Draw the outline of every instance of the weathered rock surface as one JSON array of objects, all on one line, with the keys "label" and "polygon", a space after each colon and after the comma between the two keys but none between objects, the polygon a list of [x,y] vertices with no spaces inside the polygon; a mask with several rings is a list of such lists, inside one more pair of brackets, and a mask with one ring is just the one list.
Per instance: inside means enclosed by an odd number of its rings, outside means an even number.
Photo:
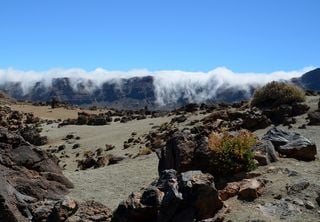
[{"label": "weathered rock surface", "polygon": [[59,199],[68,193],[68,189],[73,187],[72,183],[62,175],[62,172],[57,163],[57,159],[42,150],[27,143],[23,138],[16,134],[10,132],[4,128],[0,128],[0,158],[1,204],[2,220],[0,221],[23,221],[31,217],[28,207],[28,203],[48,199]]},{"label": "weathered rock surface", "polygon": [[246,179],[241,182],[238,195],[238,198],[243,200],[252,201],[260,196],[261,196],[262,193],[264,189],[264,183],[256,179]]},{"label": "weathered rock surface", "polygon": [[219,197],[213,181],[214,178],[209,174],[204,174],[199,171],[190,171],[179,174],[174,170],[166,170],[161,173],[159,179],[150,185],[142,194],[138,193],[134,193],[129,196],[127,200],[123,201],[118,207],[114,213],[114,222],[133,222],[137,221],[142,222],[157,222],[155,221],[171,222],[186,221],[184,222],[201,221],[209,218],[213,218],[224,206],[222,201]]},{"label": "weathered rock surface", "polygon": [[312,142],[298,133],[287,132],[276,128],[269,130],[263,137],[264,140],[268,140],[271,141],[277,151],[281,154],[287,156],[285,157],[294,158],[300,160],[310,161],[311,160],[315,160],[315,156],[317,153],[317,149],[315,143]]},{"label": "weathered rock surface", "polygon": [[75,200],[65,199],[65,196],[74,185],[63,175],[57,163],[57,158],[30,144],[17,134],[11,132],[4,128],[0,128],[0,221],[16,222],[35,221],[110,221],[111,215],[110,209],[98,203],[93,202],[77,203]]},{"label": "weathered rock surface", "polygon": [[207,139],[208,138],[204,137],[197,142],[194,139],[191,134],[182,132],[177,132],[168,140],[165,148],[158,152],[159,162],[158,169],[159,173],[167,169],[174,169],[180,172],[184,172],[190,170],[200,170],[204,172],[208,172],[209,165],[210,159],[210,152],[207,145]]},{"label": "weathered rock surface", "polygon": [[253,147],[254,156],[255,154],[254,158],[258,161],[259,165],[267,165],[271,163],[271,162],[275,162],[278,161],[278,156],[273,145],[270,141],[264,140],[260,141]]}]

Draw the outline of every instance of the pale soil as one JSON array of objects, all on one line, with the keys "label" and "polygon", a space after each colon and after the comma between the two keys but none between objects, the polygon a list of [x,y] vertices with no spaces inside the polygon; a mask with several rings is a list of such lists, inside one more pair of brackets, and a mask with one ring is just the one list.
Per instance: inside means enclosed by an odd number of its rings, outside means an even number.
[{"label": "pale soil", "polygon": [[18,103],[17,104],[13,104],[9,106],[14,110],[15,110],[27,113],[32,113],[36,116],[43,118],[43,119],[54,120],[62,119],[62,120],[70,118],[72,119],[77,118],[77,113],[83,111],[87,112],[88,113],[96,113],[103,112],[102,110],[98,111],[87,110],[83,110],[79,108],[66,109],[66,108],[61,107],[53,109],[49,106],[34,106],[30,104]]},{"label": "pale soil", "polygon": [[[83,159],[83,153],[89,150],[94,151],[100,148],[105,149],[105,144],[110,144],[116,146],[113,150],[106,152],[106,154],[123,155],[127,153],[137,155],[140,146],[134,146],[127,149],[123,149],[123,142],[131,137],[131,132],[137,132],[137,137],[149,132],[153,124],[160,125],[170,119],[166,118],[155,118],[136,121],[132,121],[125,124],[117,122],[110,125],[100,126],[85,126],[69,125],[61,128],[57,128],[56,124],[44,126],[43,134],[49,136],[49,144],[45,146],[56,146],[62,144],[66,145],[65,153],[71,157],[67,158],[60,158],[62,167],[66,163],[64,174],[74,183],[75,188],[71,190],[70,196],[83,200],[94,199],[112,208],[114,208],[133,191],[139,191],[141,187],[145,186],[152,182],[157,176],[157,166],[158,160],[155,154],[144,156],[134,159],[129,158],[117,164],[104,167],[97,169],[90,169],[82,171],[75,171],[77,166],[76,159]],[[80,136],[80,140],[76,140],[71,144],[67,144],[63,139],[66,135],[71,133],[76,136]],[[73,143],[79,143],[80,147],[76,149],[72,149]],[[75,157],[76,153],[80,153],[79,158]]]},{"label": "pale soil", "polygon": [[[171,117],[161,117],[159,118],[149,118],[142,120],[136,120],[126,123],[112,122],[111,125],[99,126],[68,125],[57,129],[57,124],[44,125],[42,134],[48,136],[50,142],[44,148],[48,149],[62,144],[66,145],[65,153],[70,158],[60,157],[61,162],[61,166],[66,165],[64,173],[74,184],[75,188],[71,190],[70,196],[83,200],[94,199],[112,208],[116,207],[120,201],[126,199],[131,192],[135,192],[146,186],[156,179],[158,175],[157,166],[158,168],[158,157],[154,154],[139,157],[134,159],[129,158],[117,164],[97,169],[92,169],[81,171],[75,171],[77,166],[76,159],[83,158],[83,153],[89,150],[94,151],[99,148],[105,148],[105,144],[110,144],[116,147],[112,150],[105,153],[109,154],[120,155],[130,154],[137,155],[140,145],[132,146],[127,149],[123,149],[123,142],[131,137],[132,131],[138,134],[133,138],[141,137],[150,131],[155,126],[159,126],[166,122],[170,122]],[[72,140],[71,144],[66,143],[63,139],[67,134],[72,134],[75,136],[80,136],[80,140]],[[204,117],[202,115],[190,117],[187,122]],[[79,143],[80,147],[76,149],[72,149],[73,143]],[[76,153],[80,153],[79,158],[76,158]]]}]

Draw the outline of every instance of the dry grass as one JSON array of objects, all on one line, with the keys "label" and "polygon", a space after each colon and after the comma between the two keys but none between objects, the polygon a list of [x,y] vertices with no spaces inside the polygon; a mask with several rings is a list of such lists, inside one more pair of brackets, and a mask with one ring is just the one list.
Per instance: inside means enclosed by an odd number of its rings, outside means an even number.
[{"label": "dry grass", "polygon": [[267,107],[275,107],[284,104],[291,104],[295,102],[301,102],[305,101],[305,94],[304,90],[297,86],[292,84],[281,82],[275,82],[275,81],[265,85],[265,86],[255,91],[253,98],[251,102],[251,106],[254,106],[262,108]]}]

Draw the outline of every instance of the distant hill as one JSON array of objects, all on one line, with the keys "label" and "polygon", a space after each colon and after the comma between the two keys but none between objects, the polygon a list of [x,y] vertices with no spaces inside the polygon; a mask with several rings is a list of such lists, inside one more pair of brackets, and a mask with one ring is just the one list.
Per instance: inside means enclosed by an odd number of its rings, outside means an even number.
[{"label": "distant hill", "polygon": [[320,91],[320,68],[318,68],[304,74],[299,78],[297,78],[293,79],[293,82],[298,84],[301,86],[305,89],[309,90]]}]

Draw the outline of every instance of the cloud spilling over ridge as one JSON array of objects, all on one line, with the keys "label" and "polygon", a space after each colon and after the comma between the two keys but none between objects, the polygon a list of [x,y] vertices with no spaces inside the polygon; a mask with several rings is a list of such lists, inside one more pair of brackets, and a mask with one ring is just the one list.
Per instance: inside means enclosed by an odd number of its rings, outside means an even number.
[{"label": "cloud spilling over ridge", "polygon": [[270,73],[237,73],[222,67],[206,72],[189,72],[173,70],[155,71],[141,70],[119,71],[110,71],[100,68],[90,71],[86,71],[82,69],[53,69],[46,71],[24,71],[12,69],[0,69],[0,85],[9,82],[21,82],[22,88],[25,94],[33,87],[35,83],[39,81],[48,86],[51,85],[52,79],[66,77],[70,78],[71,84],[76,90],[76,84],[90,81],[94,84],[84,84],[89,92],[101,86],[104,82],[111,81],[117,83],[121,88],[121,79],[125,79],[133,77],[153,76],[155,93],[158,104],[163,104],[174,103],[181,97],[191,102],[200,102],[214,98],[219,90],[227,88],[235,88],[249,92],[250,86],[259,86],[274,80],[288,80],[294,77],[298,77],[307,72],[313,69],[313,67],[307,67],[300,70],[288,71],[278,71]]}]

